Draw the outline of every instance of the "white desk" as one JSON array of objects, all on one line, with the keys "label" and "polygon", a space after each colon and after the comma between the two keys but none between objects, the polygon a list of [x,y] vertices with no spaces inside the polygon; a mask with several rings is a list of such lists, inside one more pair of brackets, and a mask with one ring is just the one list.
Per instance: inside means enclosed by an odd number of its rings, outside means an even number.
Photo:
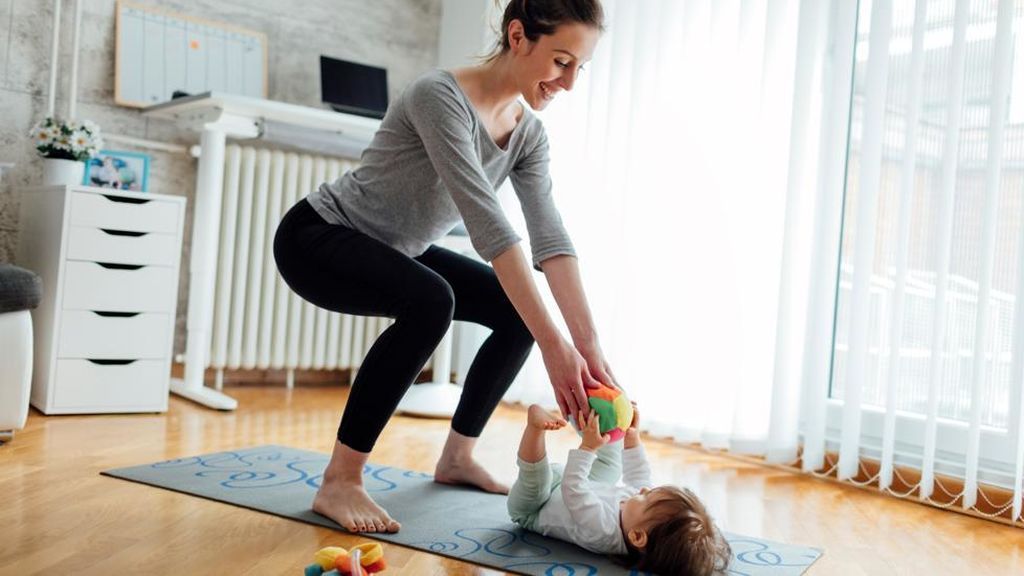
[{"label": "white desk", "polygon": [[328,131],[366,147],[379,126],[379,120],[291,104],[214,92],[210,92],[171,101],[146,108],[143,112],[146,117],[172,120],[201,132],[201,153],[198,164],[191,248],[190,284],[188,305],[185,371],[183,380],[172,379],[170,387],[172,392],[212,408],[231,410],[237,406],[237,400],[204,385],[204,373],[211,347],[214,296],[224,172],[224,151],[227,138],[257,138],[267,123],[272,122],[322,133]]}]

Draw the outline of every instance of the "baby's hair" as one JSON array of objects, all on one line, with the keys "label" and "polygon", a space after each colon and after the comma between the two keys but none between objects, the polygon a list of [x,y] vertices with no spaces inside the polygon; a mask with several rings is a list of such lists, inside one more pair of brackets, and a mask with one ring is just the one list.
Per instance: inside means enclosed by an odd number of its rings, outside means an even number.
[{"label": "baby's hair", "polygon": [[628,553],[622,560],[628,567],[661,575],[711,576],[724,573],[731,559],[731,548],[718,529],[703,504],[690,489],[671,486],[662,486],[652,490],[647,497],[653,501],[648,507],[647,542],[643,550],[635,549],[627,543]]},{"label": "baby's hair", "polygon": [[[508,34],[509,24],[514,20],[518,20],[522,23],[526,38],[532,42],[537,41],[540,36],[553,34],[559,25],[569,23],[579,23],[592,26],[601,31],[604,31],[604,13],[599,0],[510,0],[505,7],[501,24],[501,29],[496,31],[499,35],[499,39],[490,53],[484,57],[484,61],[492,61],[510,49]],[[500,6],[500,0],[496,0],[496,4]]]}]

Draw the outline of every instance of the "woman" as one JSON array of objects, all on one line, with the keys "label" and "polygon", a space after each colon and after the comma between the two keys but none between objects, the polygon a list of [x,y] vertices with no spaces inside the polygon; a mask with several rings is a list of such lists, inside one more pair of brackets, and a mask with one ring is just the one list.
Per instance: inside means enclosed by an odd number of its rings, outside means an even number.
[{"label": "woman", "polygon": [[[472,363],[435,476],[437,482],[472,485],[495,494],[509,492],[473,459],[472,450],[482,429],[537,341],[562,414],[568,416],[587,404],[583,387],[615,382],[601,350],[579,276],[575,252],[551,198],[547,141],[541,122],[518,101],[521,96],[532,109],[541,110],[562,90],[571,90],[582,65],[590,59],[602,28],[603,14],[598,0],[512,0],[504,12],[501,42],[490,58],[477,67],[428,73],[411,84],[392,105],[357,169],[318,189],[287,212],[278,229],[273,250],[281,274],[292,289],[316,306],[349,314],[390,317],[396,321],[380,335],[363,360],[344,411],[333,452],[312,509],[352,531],[396,532],[401,526],[365,493],[361,474],[378,435],[454,319],[478,323],[493,329]],[[542,303],[517,236],[502,211],[494,191],[510,176],[523,209],[531,241],[533,267],[544,272],[574,342],[563,339]],[[475,249],[491,266],[431,245],[463,220]]]}]

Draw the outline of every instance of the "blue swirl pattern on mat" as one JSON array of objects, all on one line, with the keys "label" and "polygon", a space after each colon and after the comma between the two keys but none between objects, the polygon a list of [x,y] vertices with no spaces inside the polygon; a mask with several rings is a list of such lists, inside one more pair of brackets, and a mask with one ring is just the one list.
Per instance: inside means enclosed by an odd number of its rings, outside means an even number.
[{"label": "blue swirl pattern on mat", "polygon": [[[508,527],[482,526],[461,527],[432,539],[416,541],[389,538],[395,542],[451,557],[459,558],[516,572],[546,576],[598,576],[602,574],[649,576],[648,573],[611,566],[607,558],[599,555],[581,556],[579,548],[567,556],[565,544],[516,527],[509,522]],[[324,455],[284,447],[267,446],[257,448],[176,459],[112,472],[116,477],[125,470],[145,469],[183,474],[203,481],[206,486],[212,481],[222,490],[245,492],[263,489],[275,490],[290,484],[310,495],[319,488],[328,458]],[[734,552],[728,573],[733,576],[797,576],[820,557],[820,552],[810,548],[785,545],[755,538],[725,534]],[[371,493],[385,493],[394,491],[405,485],[414,486],[433,479],[431,475],[392,467],[367,464],[363,470],[365,488]],[[167,487],[163,481],[138,480]],[[233,498],[225,496],[222,500],[234,502],[245,497]],[[579,559],[593,558],[594,564]]]},{"label": "blue swirl pattern on mat", "polygon": [[755,567],[759,568],[776,567],[809,567],[821,554],[814,553],[785,555],[771,549],[768,542],[755,539],[731,536],[727,538],[732,549],[733,559],[729,568],[728,574],[738,576],[752,576],[753,572],[745,571]]}]

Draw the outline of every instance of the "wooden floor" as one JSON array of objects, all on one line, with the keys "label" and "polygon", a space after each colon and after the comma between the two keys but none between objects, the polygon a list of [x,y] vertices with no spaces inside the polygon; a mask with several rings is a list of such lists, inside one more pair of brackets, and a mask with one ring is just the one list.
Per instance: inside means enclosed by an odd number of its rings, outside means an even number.
[{"label": "wooden floor", "polygon": [[[328,545],[349,546],[367,539],[190,496],[101,476],[100,470],[271,442],[328,453],[348,389],[335,387],[285,388],[229,387],[228,391],[240,400],[237,412],[218,413],[172,397],[168,414],[152,415],[44,417],[34,411],[13,443],[0,447],[0,574],[300,574],[316,549]],[[726,530],[821,548],[826,552],[807,574],[816,575],[903,574],[910,575],[1024,575],[1024,531],[848,487],[648,440],[656,480],[698,485]],[[389,424],[373,456],[373,462],[431,472],[447,432],[447,423],[398,417]],[[514,454],[526,412],[518,407],[501,407],[481,439],[480,458],[507,481],[515,477]],[[385,543],[389,574],[417,576],[502,574],[495,571]],[[578,442],[573,432],[555,433],[548,448],[554,458]]]}]

